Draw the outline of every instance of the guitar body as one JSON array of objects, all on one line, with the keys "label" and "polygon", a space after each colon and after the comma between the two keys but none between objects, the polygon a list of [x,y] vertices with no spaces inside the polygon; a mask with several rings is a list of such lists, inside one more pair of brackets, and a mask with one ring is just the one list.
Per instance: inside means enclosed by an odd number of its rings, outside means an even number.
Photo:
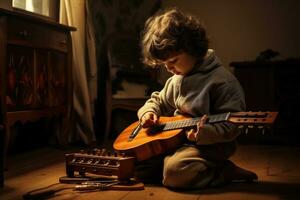
[{"label": "guitar body", "polygon": [[[148,128],[142,128],[133,140],[128,140],[128,139],[132,133],[139,124],[138,121],[129,126],[124,130],[121,133],[114,142],[113,147],[117,152],[124,153],[127,155],[133,156],[139,161],[145,160],[151,157],[170,151],[177,149],[181,145],[184,140],[185,136],[183,129],[178,129],[166,131],[161,132],[153,134],[149,133]],[[190,118],[183,116],[179,116],[171,117],[159,117],[159,123],[164,123],[179,120],[186,119]]]}]

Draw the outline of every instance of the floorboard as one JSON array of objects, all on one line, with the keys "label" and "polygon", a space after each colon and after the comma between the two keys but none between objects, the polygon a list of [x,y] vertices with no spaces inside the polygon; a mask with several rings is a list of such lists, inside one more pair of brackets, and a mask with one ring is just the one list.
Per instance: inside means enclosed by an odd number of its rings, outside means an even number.
[{"label": "floorboard", "polygon": [[[299,159],[300,153],[300,147],[294,146],[275,146],[253,145],[239,145],[237,153],[233,156],[232,160],[238,165],[255,171],[259,176],[259,182],[249,184],[241,183],[236,183],[220,188],[208,189],[196,191],[173,191],[158,185],[145,185],[145,190],[135,191],[114,191],[110,190],[84,193],[80,193],[71,189],[62,190],[55,195],[48,199],[58,200],[77,199],[91,200],[98,199],[121,200],[135,200],[139,199],[156,200],[156,199],[163,200],[220,200],[228,199],[235,200],[287,200],[298,199],[300,192],[300,163]],[[64,154],[70,152],[74,151],[74,149],[63,150],[47,147],[9,156],[7,163],[8,171],[5,172],[5,186],[0,189],[0,199],[11,200],[22,199],[22,195],[29,191],[40,188],[46,187],[52,184],[58,183],[58,178],[65,175],[65,171]],[[59,187],[69,187],[73,185],[64,185],[60,184]]]}]

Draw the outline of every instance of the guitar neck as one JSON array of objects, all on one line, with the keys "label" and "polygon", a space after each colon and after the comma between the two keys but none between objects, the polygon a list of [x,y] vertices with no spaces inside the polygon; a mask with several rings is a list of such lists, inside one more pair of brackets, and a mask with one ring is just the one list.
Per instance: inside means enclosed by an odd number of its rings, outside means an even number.
[{"label": "guitar neck", "polygon": [[[163,131],[171,130],[176,129],[187,128],[196,126],[199,121],[201,117],[198,117],[194,118],[170,122],[164,123],[166,124],[161,124],[163,127]],[[208,119],[207,123],[211,123],[209,124],[215,123],[228,121],[229,117],[230,117],[230,113],[229,112],[227,113],[218,114],[212,115],[208,115]]]},{"label": "guitar neck", "polygon": [[[208,119],[206,123],[213,124],[213,123],[224,122],[230,122],[236,124],[252,126],[256,125],[263,126],[273,123],[278,113],[276,112],[240,112],[232,113],[228,112],[228,113],[217,114],[213,115],[208,115]],[[192,127],[196,126],[199,121],[201,117],[197,117],[197,118],[186,119],[182,120],[167,122],[163,124],[160,124],[155,127],[153,127],[153,132],[166,131],[175,129],[179,129]]]}]

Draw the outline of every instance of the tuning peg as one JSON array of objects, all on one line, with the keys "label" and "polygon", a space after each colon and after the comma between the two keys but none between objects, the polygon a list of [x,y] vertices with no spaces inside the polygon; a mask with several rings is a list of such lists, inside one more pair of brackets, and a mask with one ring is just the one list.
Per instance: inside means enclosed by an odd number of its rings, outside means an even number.
[{"label": "tuning peg", "polygon": [[96,155],[101,156],[101,151],[102,150],[98,149],[97,148]]},{"label": "tuning peg", "polygon": [[105,156],[107,151],[105,148],[102,148],[101,151],[101,156]]},{"label": "tuning peg", "polygon": [[98,155],[97,154],[99,150],[98,148],[94,148],[92,152],[94,155]]},{"label": "tuning peg", "polygon": [[106,160],[103,162],[103,166],[104,165],[106,166],[110,164],[110,160]]},{"label": "tuning peg", "polygon": [[247,136],[249,129],[248,131],[248,127],[246,128],[245,129],[245,133]]},{"label": "tuning peg", "polygon": [[87,162],[87,164],[91,164],[94,160],[93,159],[89,159]]},{"label": "tuning peg", "polygon": [[265,128],[263,128],[262,131],[262,135],[265,135]]},{"label": "tuning peg", "polygon": [[243,125],[240,125],[239,124],[238,129],[242,129],[246,126]]},{"label": "tuning peg", "polygon": [[248,124],[247,128],[251,129],[255,127],[253,125],[249,125]]}]

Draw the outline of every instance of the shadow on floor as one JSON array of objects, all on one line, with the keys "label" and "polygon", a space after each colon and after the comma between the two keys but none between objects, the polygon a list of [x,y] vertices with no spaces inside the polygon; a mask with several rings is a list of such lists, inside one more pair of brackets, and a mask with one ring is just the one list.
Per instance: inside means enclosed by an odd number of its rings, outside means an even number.
[{"label": "shadow on floor", "polygon": [[190,194],[206,194],[204,195],[215,194],[230,193],[235,192],[244,193],[261,194],[279,196],[281,200],[297,199],[299,197],[300,193],[300,184],[298,183],[285,183],[266,181],[258,181],[260,182],[250,183],[233,183],[229,185],[219,188],[213,188],[200,190],[190,191],[176,191],[178,192]]}]

